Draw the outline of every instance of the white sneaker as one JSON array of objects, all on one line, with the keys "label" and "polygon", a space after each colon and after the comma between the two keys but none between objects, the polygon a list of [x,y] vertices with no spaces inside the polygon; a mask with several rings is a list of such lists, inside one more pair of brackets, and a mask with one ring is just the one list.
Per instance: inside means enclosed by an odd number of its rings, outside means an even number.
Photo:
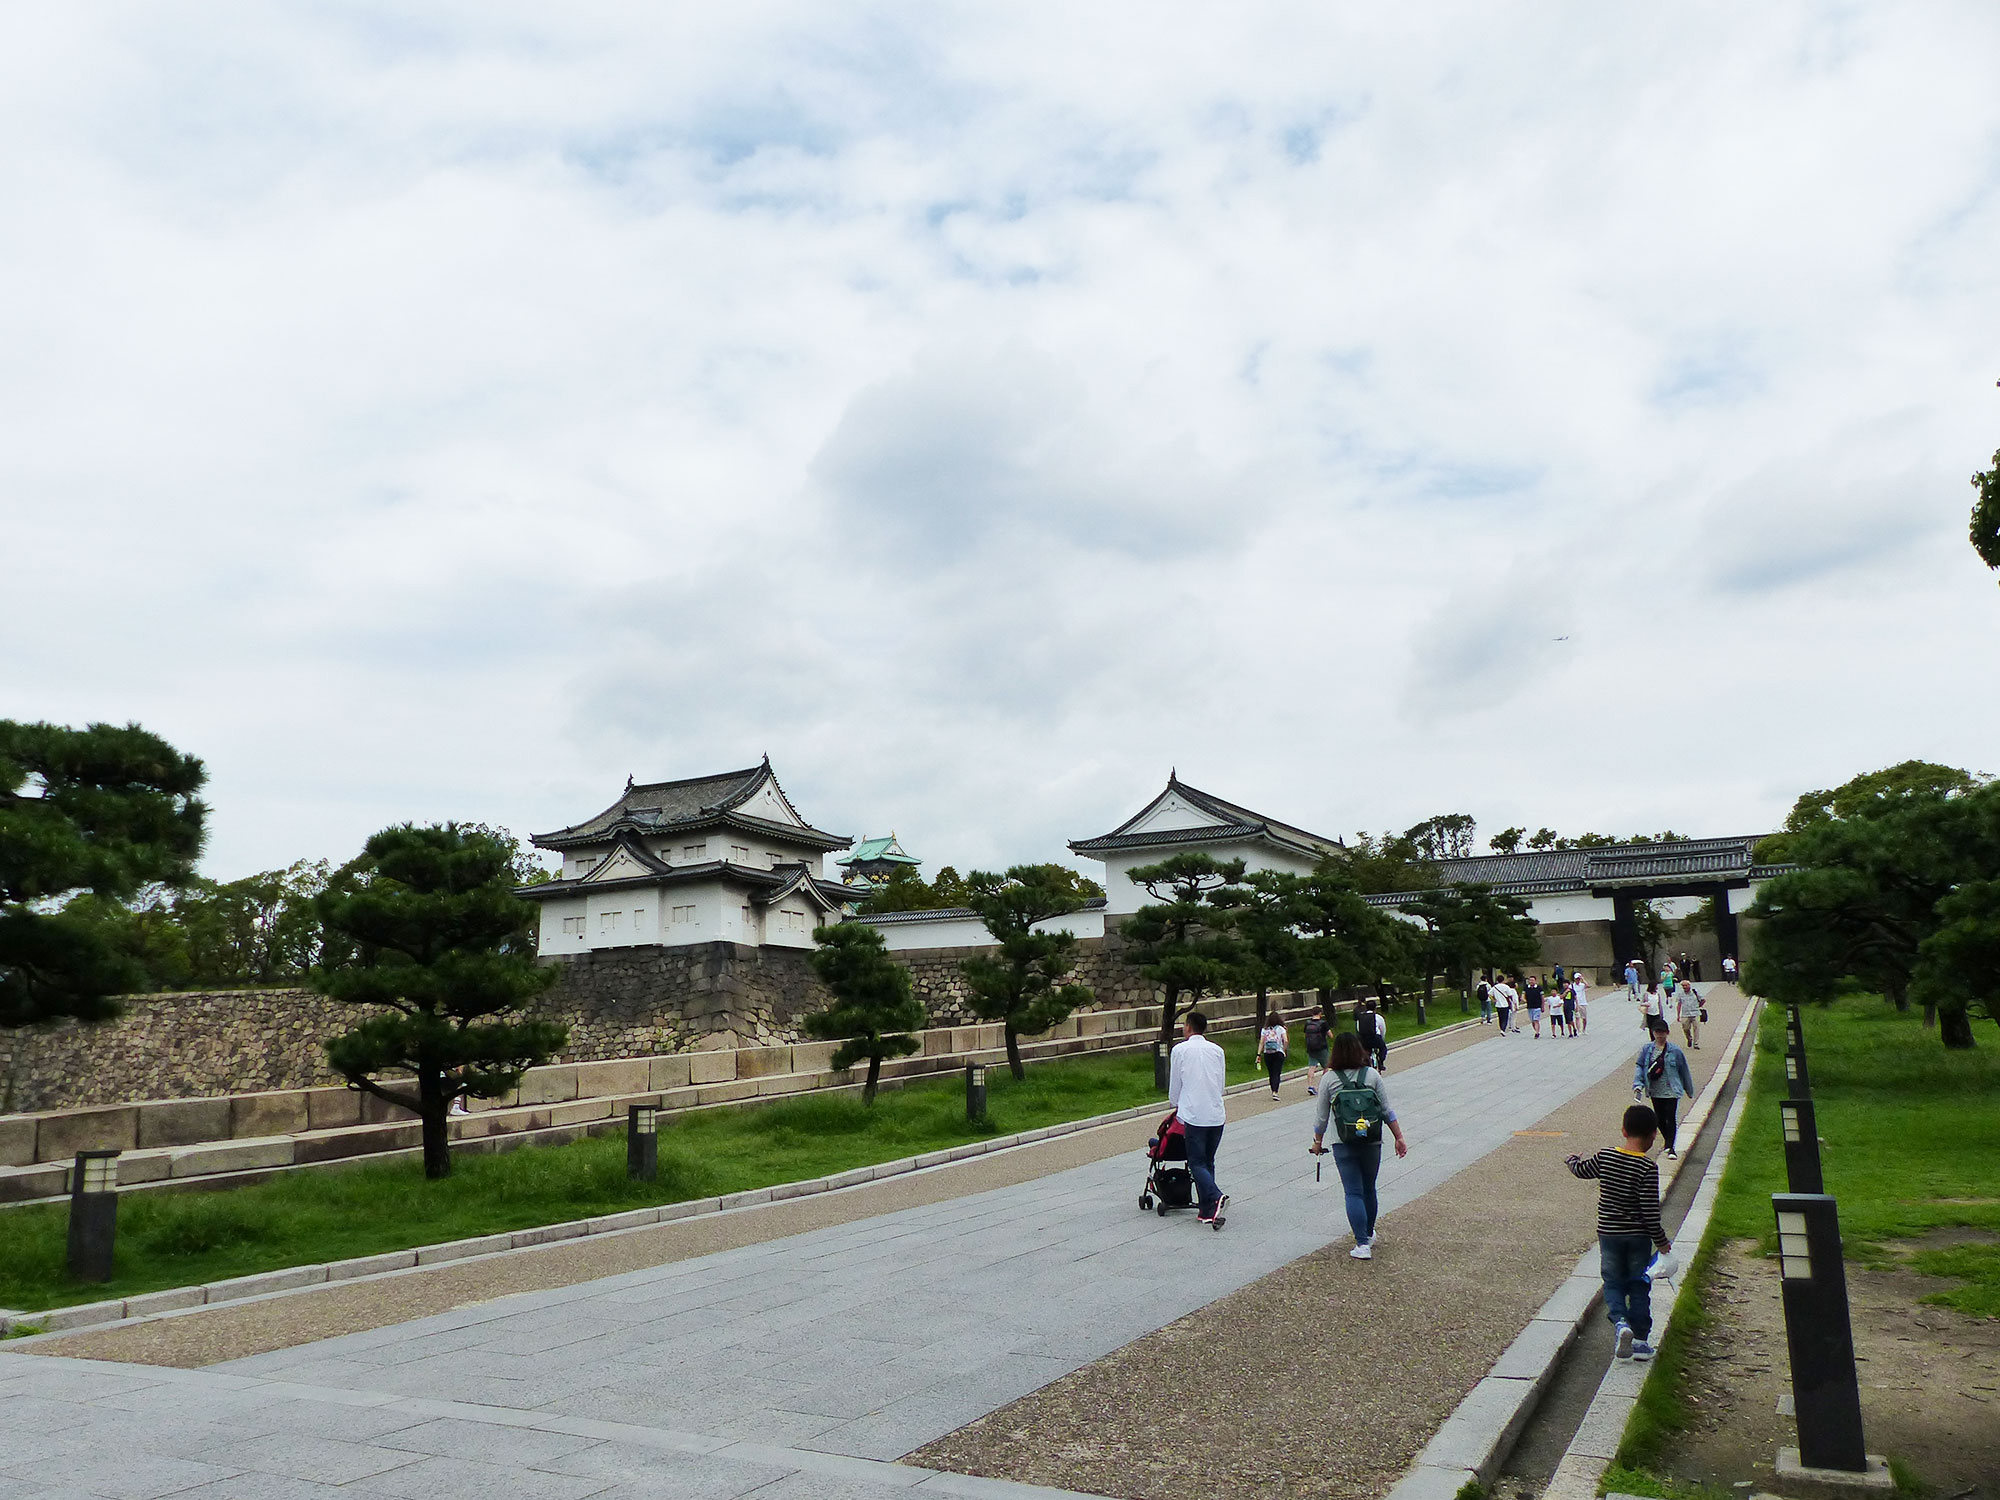
[{"label": "white sneaker", "polygon": [[1349,1253],[1351,1258],[1362,1260],[1372,1260],[1372,1250],[1370,1245],[1366,1243],[1354,1245]]}]

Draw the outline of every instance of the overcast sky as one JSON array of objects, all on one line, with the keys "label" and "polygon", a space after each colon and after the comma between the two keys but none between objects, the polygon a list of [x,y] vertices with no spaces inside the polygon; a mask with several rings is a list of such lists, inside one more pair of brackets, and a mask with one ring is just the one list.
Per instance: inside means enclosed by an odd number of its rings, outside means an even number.
[{"label": "overcast sky", "polygon": [[15,8],[0,48],[0,547],[5,547],[0,716],[142,722],[209,764],[213,876],[351,853],[386,822],[467,817],[536,833],[585,817],[641,781],[772,762],[808,819],[852,836],[897,830],[930,869],[1051,858],[1135,812],[1168,774],[1330,835],[1470,810],[1483,829],[1761,831],[1803,790],[1911,756],[2000,771],[2000,591],[1965,542],[1971,475],[2000,447],[2000,11],[1989,0],[1903,5],[537,5],[468,4]]}]

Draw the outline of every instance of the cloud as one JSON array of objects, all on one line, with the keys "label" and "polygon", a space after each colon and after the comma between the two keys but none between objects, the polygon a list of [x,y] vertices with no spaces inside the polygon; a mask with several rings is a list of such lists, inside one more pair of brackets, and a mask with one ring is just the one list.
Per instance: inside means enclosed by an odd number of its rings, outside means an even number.
[{"label": "cloud", "polygon": [[[1448,806],[1530,826],[1748,828],[1782,815],[1792,790],[1914,755],[1974,764],[2000,733],[1993,589],[1961,542],[1968,475],[1994,448],[1990,332],[2000,321],[1991,69],[2000,15],[1973,0],[1881,14],[1789,5],[1657,17],[1611,10],[1349,14],[1168,5],[1145,33],[1114,12],[862,7],[560,8],[453,0],[415,21],[379,6],[190,18],[44,8],[0,56],[0,127],[27,148],[0,159],[0,567],[7,603],[0,714],[144,721],[210,761],[214,874],[338,856],[392,818],[459,815],[542,829],[600,808],[624,781],[743,765],[767,749],[811,816],[963,865],[1045,857],[1122,819],[1176,764],[1199,783],[1312,827],[1400,827]],[[1757,738],[1718,755],[1668,732],[1605,747],[1609,686],[1700,707],[1756,705]],[[1560,703],[1568,734],[1512,731]]]}]

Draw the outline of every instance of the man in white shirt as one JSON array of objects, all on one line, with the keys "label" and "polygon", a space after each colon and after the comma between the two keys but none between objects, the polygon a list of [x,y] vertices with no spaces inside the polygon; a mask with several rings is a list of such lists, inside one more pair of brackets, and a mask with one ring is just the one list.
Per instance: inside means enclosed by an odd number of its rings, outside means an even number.
[{"label": "man in white shirt", "polygon": [[1222,1048],[1206,1039],[1206,1016],[1198,1010],[1186,1014],[1184,1040],[1171,1050],[1169,1069],[1169,1101],[1184,1128],[1188,1167],[1196,1187],[1199,1221],[1220,1230],[1228,1196],[1220,1193],[1214,1175],[1214,1165],[1225,1122],[1226,1059]]}]

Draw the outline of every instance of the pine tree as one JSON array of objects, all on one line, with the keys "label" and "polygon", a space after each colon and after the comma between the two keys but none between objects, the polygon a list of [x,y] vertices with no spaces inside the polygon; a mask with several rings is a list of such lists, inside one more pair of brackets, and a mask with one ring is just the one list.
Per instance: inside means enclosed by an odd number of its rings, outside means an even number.
[{"label": "pine tree", "polygon": [[1018,1041],[1020,1034],[1036,1035],[1057,1026],[1094,997],[1090,987],[1067,981],[1074,964],[1077,939],[1068,932],[1035,932],[1035,925],[1080,910],[1085,903],[1072,873],[1056,865],[1013,866],[1003,877],[976,871],[967,877],[968,901],[998,945],[998,955],[978,955],[959,964],[972,992],[970,1007],[980,1019],[1002,1023],[1010,1072],[1017,1080],[1025,1077]]},{"label": "pine tree", "polygon": [[1159,1040],[1171,1045],[1180,1000],[1219,992],[1232,980],[1242,955],[1236,932],[1238,910],[1247,898],[1242,884],[1246,863],[1241,859],[1220,862],[1203,853],[1180,853],[1156,864],[1132,869],[1127,876],[1155,899],[1125,921],[1122,931],[1132,944],[1139,972],[1165,992]]},{"label": "pine tree", "polygon": [[0,1026],[16,1027],[63,1017],[102,1021],[118,1013],[114,996],[144,984],[144,970],[125,946],[108,938],[102,922],[61,907],[84,892],[103,901],[124,901],[149,884],[186,885],[201,849],[206,808],[197,796],[207,776],[201,763],[136,725],[91,724],[84,729],[0,720]]},{"label": "pine tree", "polygon": [[926,1017],[922,1003],[914,997],[909,972],[889,956],[881,931],[862,923],[847,922],[815,931],[818,946],[809,959],[814,970],[833,996],[830,1006],[803,1019],[806,1032],[817,1039],[841,1041],[831,1061],[834,1070],[845,1070],[866,1057],[868,1068],[863,1093],[864,1103],[872,1104],[877,1095],[882,1059],[915,1053],[921,1042],[910,1033],[923,1027]]},{"label": "pine tree", "polygon": [[[527,1068],[548,1063],[568,1041],[566,1027],[523,1015],[526,1004],[556,980],[556,970],[536,965],[532,945],[536,908],[516,896],[513,842],[481,826],[448,824],[430,826],[400,825],[378,832],[317,900],[328,950],[309,977],[314,988],[339,1001],[383,1010],[325,1045],[329,1063],[350,1085],[415,1112],[421,1118],[426,1178],[450,1176],[449,1110],[458,1097],[494,1098],[514,1088]],[[394,1074],[408,1075],[408,1083],[383,1081]]]}]

